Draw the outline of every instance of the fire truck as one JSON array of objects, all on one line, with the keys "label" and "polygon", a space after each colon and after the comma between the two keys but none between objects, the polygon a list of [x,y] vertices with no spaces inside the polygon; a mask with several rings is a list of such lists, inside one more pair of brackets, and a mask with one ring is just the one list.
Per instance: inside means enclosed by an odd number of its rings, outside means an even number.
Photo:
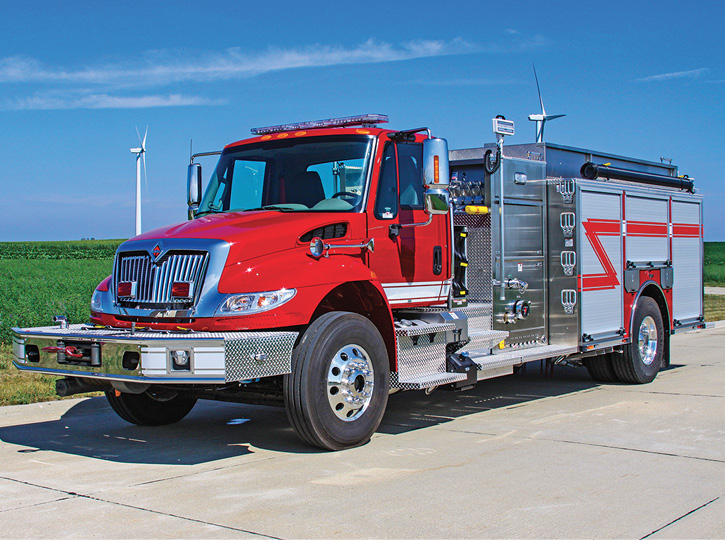
[{"label": "fire truck", "polygon": [[[670,361],[670,335],[704,326],[702,197],[676,166],[548,143],[504,145],[504,137],[514,133],[514,124],[500,116],[492,121],[497,143],[449,151],[446,140],[434,137],[427,128],[396,131],[382,128],[386,115],[365,115],[252,129],[253,137],[227,145],[221,152],[192,155],[188,176],[189,220],[134,237],[118,247],[112,273],[92,294],[90,323],[70,324],[60,316],[51,327],[14,329],[14,363],[19,369],[62,377],[55,384],[61,397],[100,389],[121,419],[140,425],[166,425],[184,419],[198,399],[284,405],[291,425],[306,443],[337,451],[366,443],[383,419],[389,395],[397,390],[470,389],[482,380],[507,375],[526,362],[543,361],[585,366],[595,381],[648,384]],[[219,153],[219,160],[204,191],[199,156]]]}]

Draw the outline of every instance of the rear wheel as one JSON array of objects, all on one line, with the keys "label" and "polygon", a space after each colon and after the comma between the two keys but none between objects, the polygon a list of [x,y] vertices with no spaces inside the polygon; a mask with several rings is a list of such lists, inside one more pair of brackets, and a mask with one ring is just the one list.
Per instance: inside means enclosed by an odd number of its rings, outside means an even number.
[{"label": "rear wheel", "polygon": [[146,426],[157,426],[175,423],[182,419],[191,411],[197,400],[180,394],[171,390],[147,390],[140,394],[118,393],[114,388],[105,392],[108,401],[111,407],[121,418],[130,423]]},{"label": "rear wheel", "polygon": [[622,354],[616,354],[612,356],[614,370],[621,381],[631,383],[647,383],[653,381],[662,365],[662,360],[666,336],[664,330],[662,316],[658,305],[655,300],[649,297],[640,297],[635,310],[632,327],[633,331],[632,342],[624,346]]},{"label": "rear wheel", "polygon": [[311,445],[331,450],[338,450],[361,445],[368,441],[381,422],[386,407],[389,387],[389,366],[386,346],[377,328],[366,318],[353,313],[335,312],[323,315],[310,325],[293,353],[291,374],[285,376],[284,385],[285,404],[290,422],[300,437]]},{"label": "rear wheel", "polygon": [[616,382],[619,380],[613,366],[612,354],[606,354],[604,355],[586,359],[583,362],[592,378],[596,381],[601,382]]}]

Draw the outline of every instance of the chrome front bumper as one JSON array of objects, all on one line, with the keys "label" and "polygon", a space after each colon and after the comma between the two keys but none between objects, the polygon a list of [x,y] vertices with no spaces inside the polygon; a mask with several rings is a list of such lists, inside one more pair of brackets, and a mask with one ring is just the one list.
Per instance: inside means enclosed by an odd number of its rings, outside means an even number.
[{"label": "chrome front bumper", "polygon": [[[13,347],[15,365],[18,369],[60,376],[72,376],[121,381],[174,384],[222,384],[290,373],[292,352],[298,332],[185,332],[133,331],[122,329],[96,328],[85,325],[71,325],[63,329],[58,327],[14,328]],[[188,359],[188,366],[178,366],[173,357],[185,354]]]}]

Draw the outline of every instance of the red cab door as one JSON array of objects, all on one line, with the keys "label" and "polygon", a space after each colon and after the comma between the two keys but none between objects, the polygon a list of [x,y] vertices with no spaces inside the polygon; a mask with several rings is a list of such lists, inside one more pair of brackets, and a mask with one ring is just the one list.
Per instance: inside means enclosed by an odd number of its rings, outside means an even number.
[{"label": "red cab door", "polygon": [[429,225],[405,226],[428,221],[429,217],[424,210],[422,175],[423,144],[419,142],[399,142],[387,141],[382,151],[377,186],[373,186],[373,197],[368,207],[369,235],[375,239],[375,252],[369,255],[370,267],[382,284],[392,308],[441,304],[447,301],[450,288],[451,267],[449,243],[449,227],[450,215],[435,215]]}]

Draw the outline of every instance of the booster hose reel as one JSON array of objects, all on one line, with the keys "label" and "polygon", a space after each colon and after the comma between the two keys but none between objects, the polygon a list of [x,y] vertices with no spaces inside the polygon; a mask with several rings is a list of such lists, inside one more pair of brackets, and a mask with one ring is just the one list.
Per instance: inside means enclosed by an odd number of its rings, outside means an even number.
[{"label": "booster hose reel", "polygon": [[484,160],[483,165],[485,172],[491,175],[495,173],[498,169],[501,163],[501,152],[500,148],[497,148],[495,157],[493,160],[491,157],[493,154],[493,150],[489,148],[485,151],[484,156]]}]

